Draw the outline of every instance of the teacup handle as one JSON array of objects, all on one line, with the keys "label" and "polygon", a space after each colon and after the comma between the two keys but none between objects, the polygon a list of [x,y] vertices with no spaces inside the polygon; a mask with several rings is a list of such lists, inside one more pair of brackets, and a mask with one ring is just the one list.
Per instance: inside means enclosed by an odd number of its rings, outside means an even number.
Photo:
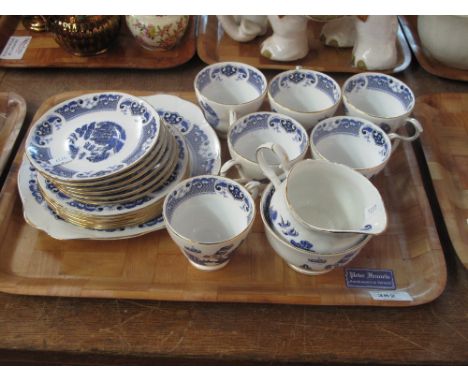
[{"label": "teacup handle", "polygon": [[244,186],[247,191],[251,194],[253,199],[255,200],[257,198],[261,184],[260,182],[252,180],[252,181],[247,182]]},{"label": "teacup handle", "polygon": [[414,126],[415,130],[414,134],[410,136],[405,136],[394,133],[390,133],[389,132],[388,137],[392,140],[396,139],[406,141],[413,141],[418,138],[423,131],[422,125],[419,122],[419,121],[413,118],[407,118],[406,121],[407,122]]},{"label": "teacup handle", "polygon": [[281,181],[277,175],[275,171],[268,163],[264,156],[264,150],[268,150],[272,151],[277,156],[280,161],[280,166],[285,174],[290,170],[289,158],[286,152],[281,145],[274,143],[269,142],[259,146],[256,151],[256,155],[257,161],[260,167],[264,174],[273,184],[277,191],[281,186]]},{"label": "teacup handle", "polygon": [[226,175],[231,168],[235,166],[237,170],[241,177],[242,178],[235,179],[235,181],[241,184],[244,184],[251,180],[250,178],[246,177],[242,170],[242,166],[241,165],[238,161],[234,159],[229,160],[223,164],[220,170],[220,176],[224,177],[228,177]]},{"label": "teacup handle", "polygon": [[233,110],[230,110],[229,113],[229,126],[231,126],[236,122],[238,118],[237,116],[237,112]]}]

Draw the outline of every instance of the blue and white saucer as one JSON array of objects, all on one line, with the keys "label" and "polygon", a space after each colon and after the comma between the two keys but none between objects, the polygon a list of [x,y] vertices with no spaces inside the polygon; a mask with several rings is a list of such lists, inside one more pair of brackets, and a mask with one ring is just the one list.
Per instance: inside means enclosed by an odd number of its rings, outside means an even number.
[{"label": "blue and white saucer", "polygon": [[195,176],[209,174],[214,175],[218,175],[221,165],[221,149],[219,140],[215,132],[207,122],[200,108],[191,102],[187,101],[176,96],[161,94],[157,94],[152,96],[141,97],[156,109],[161,119],[168,125],[177,128],[184,136],[190,152],[191,164],[191,176]]},{"label": "blue and white saucer", "polygon": [[[108,230],[97,230],[82,228],[67,222],[56,215],[48,206],[39,190],[36,178],[37,172],[25,156],[19,171],[18,178],[18,187],[23,204],[24,216],[27,222],[36,228],[44,231],[52,237],[60,240],[81,239],[107,240],[124,239],[142,235],[147,233],[165,228],[162,216],[157,217],[143,224],[137,226]],[[200,109],[192,103],[173,96],[161,94],[145,98],[149,103],[157,107],[160,114],[167,124],[177,128],[181,132],[190,153],[190,176],[209,174],[216,175],[219,171],[221,163],[221,153],[220,144],[216,134],[206,121]]]},{"label": "blue and white saucer", "polygon": [[173,132],[175,137],[178,149],[178,154],[177,163],[174,170],[167,180],[159,187],[149,194],[136,200],[127,203],[107,204],[92,204],[82,203],[71,198],[59,191],[55,185],[47,180],[38,172],[36,179],[42,192],[45,194],[46,199],[51,200],[57,205],[66,210],[72,215],[86,215],[88,219],[112,218],[116,218],[123,215],[128,215],[137,213],[161,202],[164,197],[170,192],[170,190],[182,180],[186,174],[189,161],[187,149],[184,138],[177,132]]},{"label": "blue and white saucer", "polygon": [[67,100],[50,109],[33,125],[26,140],[26,153],[32,165],[49,177],[59,181],[88,181],[112,177],[135,165],[147,156],[155,146],[158,140],[160,129],[160,119],[152,107],[145,101],[129,94],[113,92],[87,94]]}]

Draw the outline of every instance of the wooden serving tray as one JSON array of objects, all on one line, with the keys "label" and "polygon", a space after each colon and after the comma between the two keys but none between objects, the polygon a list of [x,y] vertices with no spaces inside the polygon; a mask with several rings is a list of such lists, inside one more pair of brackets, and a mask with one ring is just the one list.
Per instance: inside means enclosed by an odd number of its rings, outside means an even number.
[{"label": "wooden serving tray", "polygon": [[451,241],[456,252],[463,265],[468,269],[468,93],[441,93],[419,97],[416,104],[415,114],[424,125],[424,132],[421,136],[421,142],[437,197]]},{"label": "wooden serving tray", "polygon": [[12,154],[24,121],[27,109],[25,100],[18,94],[11,92],[0,93],[0,190],[2,187],[5,179],[8,162]]},{"label": "wooden serving tray", "polygon": [[408,42],[419,64],[428,72],[439,77],[463,81],[468,81],[468,70],[457,69],[449,67],[432,58],[422,47],[417,28],[417,16],[399,16],[399,21]]},{"label": "wooden serving tray", "polygon": [[[260,55],[260,44],[267,36],[260,37],[246,43],[241,43],[232,39],[225,33],[216,16],[201,16],[199,22],[199,31],[197,41],[197,53],[204,62],[208,64],[225,61],[239,61],[263,69],[291,70],[298,65],[318,71],[330,72],[358,73],[362,71],[351,65],[352,55],[352,48],[336,48],[324,46],[322,43],[316,42],[314,47],[304,59],[288,62],[273,61]],[[398,47],[398,64],[392,69],[379,72],[388,73],[396,73],[405,70],[411,62],[411,53],[400,27],[397,35]],[[319,37],[323,23],[309,21],[309,27],[312,35]],[[268,37],[272,32],[267,32]]]},{"label": "wooden serving tray", "polygon": [[32,39],[22,59],[18,60],[6,60],[0,59],[0,67],[55,67],[78,68],[122,68],[145,69],[158,69],[174,67],[184,64],[192,58],[196,51],[196,39],[197,17],[191,16],[187,30],[179,44],[174,49],[165,51],[152,51],[145,49],[139,45],[129,31],[123,18],[120,34],[112,47],[106,52],[97,56],[81,57],[70,54],[57,44],[52,33],[48,32],[32,32],[25,29],[21,21],[21,17],[15,16],[1,16],[0,21],[0,52],[11,36],[32,36]]},{"label": "wooden serving tray", "polygon": [[[213,272],[201,272],[191,266],[172,241],[166,231],[155,232],[136,238],[119,241],[88,241],[82,240],[58,241],[29,226],[22,217],[22,206],[17,189],[17,174],[24,152],[23,145],[19,150],[0,198],[0,290],[9,293],[37,295],[168,300],[329,305],[409,306],[426,303],[438,297],[444,289],[446,281],[446,267],[443,254],[412,146],[401,143],[385,170],[374,180],[381,193],[389,213],[389,225],[385,234],[374,238],[347,268],[393,269],[398,292],[408,292],[413,301],[373,301],[367,289],[345,287],[344,268],[339,268],[320,276],[307,276],[294,272],[273,251],[266,239],[259,213],[253,230],[226,268]],[[34,120],[54,104],[83,92],[74,92],[55,96],[45,102],[36,113]],[[174,93],[194,103],[195,98],[193,93]],[[223,142],[223,155],[227,158],[226,142]],[[130,92],[136,95],[149,95],[144,92]]]}]

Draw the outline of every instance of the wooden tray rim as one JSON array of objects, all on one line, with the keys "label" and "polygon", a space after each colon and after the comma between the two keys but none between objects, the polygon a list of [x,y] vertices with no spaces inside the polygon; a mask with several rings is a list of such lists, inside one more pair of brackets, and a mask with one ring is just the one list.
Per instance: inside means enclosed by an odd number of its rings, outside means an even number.
[{"label": "wooden tray rim", "polygon": [[407,41],[419,64],[429,73],[439,77],[455,80],[468,81],[468,70],[463,70],[449,67],[429,57],[425,54],[420,42],[419,36],[412,23],[407,16],[398,16],[399,22],[403,31]]},{"label": "wooden tray rim", "polygon": [[[167,69],[180,66],[188,62],[195,56],[197,49],[196,50],[199,20],[197,16],[190,16],[189,25],[181,43],[173,49],[176,51],[185,50],[187,53],[179,57],[174,57],[175,59],[167,64],[163,64],[170,60],[163,60],[159,65],[157,59],[154,60],[155,65],[124,65],[121,60],[114,61],[109,61],[104,64],[91,66],[94,69],[141,69],[145,70],[158,69]],[[77,61],[57,64],[52,60],[44,63],[37,61],[26,65],[22,60],[0,60],[0,68],[42,68],[46,67],[63,68],[88,68],[90,63],[83,61],[84,62]],[[81,57],[70,55],[70,57],[76,57],[78,61]],[[18,18],[18,25],[20,24],[22,19]],[[16,26],[11,35],[15,33],[17,29]],[[17,16],[2,16],[4,17],[19,17]],[[4,48],[1,45],[0,50]],[[34,37],[34,34],[30,34]]]},{"label": "wooden tray rim", "polygon": [[[447,173],[450,173],[445,166],[442,166],[440,158],[441,154],[440,150],[434,149],[430,141],[421,136],[421,145],[425,160],[428,165],[431,181],[436,194],[447,231],[455,253],[465,268],[468,269],[468,252],[461,254],[459,246],[457,244],[457,240],[453,240],[453,237],[460,237],[459,232],[455,235],[454,235],[451,224],[447,224],[447,215],[454,215],[453,211],[457,208],[452,202],[452,198],[450,197],[450,193],[447,189],[447,183],[436,179],[430,165],[432,162],[443,167]],[[428,103],[435,97],[441,98],[454,96],[458,97],[462,95],[468,97],[465,93],[443,92],[445,93],[433,93],[424,95],[417,97],[417,103]],[[440,203],[441,199],[448,201],[448,203]],[[434,133],[438,129],[433,129],[433,134],[437,137],[437,133]],[[429,158],[429,152],[431,158]]]},{"label": "wooden tray rim", "polygon": [[[197,53],[201,60],[207,64],[213,64],[221,61],[210,56],[204,47],[204,43],[207,33],[204,33],[208,24],[209,17],[217,17],[213,16],[205,15],[200,17],[198,28],[197,41]],[[403,72],[411,63],[412,57],[410,48],[405,37],[402,29],[399,24],[397,34],[397,39],[403,55],[403,62],[398,65],[394,68],[389,70],[373,70],[375,71],[389,74]],[[295,60],[289,63],[271,60],[269,63],[257,65],[258,69],[277,70],[287,70],[294,69],[297,65]],[[361,73],[365,71],[352,67],[350,64],[348,69],[330,71],[332,70],[327,70],[326,64],[320,65],[302,64],[303,68],[308,68],[313,70],[320,67],[320,71],[326,72],[345,73]],[[242,57],[238,59],[242,62]]]},{"label": "wooden tray rim", "polygon": [[[0,94],[4,95],[7,99],[15,102],[17,106],[18,110],[15,120],[11,122],[11,128],[6,139],[4,143],[0,148],[0,171],[1,179],[3,180],[0,184],[0,190],[3,186],[4,180],[4,172],[8,172],[7,165],[8,160],[13,153],[13,149],[21,131],[26,115],[27,109],[27,105],[25,99],[20,95],[16,93],[12,92],[4,92]],[[2,126],[5,128],[5,125]]]},{"label": "wooden tray rim", "polygon": [[[199,302],[250,303],[266,303],[300,305],[347,306],[396,307],[407,307],[420,305],[432,302],[440,296],[445,289],[447,278],[447,271],[444,256],[437,236],[431,243],[431,251],[434,255],[438,265],[438,274],[439,278],[437,283],[432,283],[430,288],[425,290],[423,298],[411,301],[374,301],[370,303],[353,303],[349,301],[337,303],[315,303],[310,301],[307,296],[300,296],[294,295],[295,301],[291,302],[288,295],[276,296],[274,301],[270,300],[268,295],[264,294],[260,291],[248,290],[244,296],[223,295],[219,299],[219,293],[214,292],[210,294],[192,296],[184,296],[183,292],[177,290],[172,292],[159,292],[155,289],[133,291],[124,289],[125,281],[117,286],[111,281],[113,288],[95,290],[86,288],[86,281],[69,279],[56,279],[52,292],[48,282],[49,278],[26,277],[16,276],[9,273],[0,268],[0,292],[22,295],[66,297],[93,298],[140,299],[149,300]],[[78,93],[98,92],[100,90],[89,90],[85,91],[69,91],[49,97],[39,106],[38,111],[45,104],[58,97],[65,97],[74,96]],[[9,170],[12,174],[20,166],[24,144],[24,139],[16,155],[15,161]],[[148,96],[155,93],[146,91],[117,90],[140,96]],[[6,193],[6,186],[0,193],[0,208],[3,199],[11,196]],[[194,92],[171,92],[171,94],[183,97],[182,94]],[[40,117],[36,111],[29,128],[31,128],[33,122]],[[15,191],[17,194],[16,178],[10,178],[9,182],[15,182]],[[426,192],[424,198],[428,208],[430,207]],[[64,293],[60,286],[67,286],[67,291]],[[440,245],[434,249],[434,240]],[[249,295],[249,301],[244,301],[245,295]],[[433,220],[432,211],[429,211],[432,222]],[[407,148],[415,154],[413,148]],[[135,285],[134,281],[126,284]]]}]

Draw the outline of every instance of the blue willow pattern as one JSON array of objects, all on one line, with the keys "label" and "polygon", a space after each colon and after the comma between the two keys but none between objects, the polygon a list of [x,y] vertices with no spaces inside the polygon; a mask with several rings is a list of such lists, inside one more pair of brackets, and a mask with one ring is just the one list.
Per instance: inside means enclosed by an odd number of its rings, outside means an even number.
[{"label": "blue willow pattern", "polygon": [[142,205],[151,203],[159,196],[163,189],[180,177],[186,153],[184,149],[184,145],[180,137],[176,135],[175,138],[179,148],[179,160],[173,172],[167,180],[158,188],[147,195],[135,200],[129,202],[114,204],[107,204],[103,205],[83,203],[75,200],[60,191],[53,183],[46,180],[45,182],[47,190],[54,193],[61,203],[65,203],[70,207],[89,212],[96,212],[107,211],[116,213],[119,211],[130,210]]},{"label": "blue willow pattern", "polygon": [[219,125],[220,119],[214,109],[206,102],[201,101],[200,104],[202,108],[205,117],[209,124],[214,128],[215,128]]},{"label": "blue willow pattern", "polygon": [[291,136],[293,141],[297,142],[301,142],[301,151],[304,151],[307,145],[307,137],[302,129],[298,128],[296,124],[291,119],[270,113],[256,113],[243,118],[240,123],[237,123],[232,129],[230,137],[231,143],[234,144],[243,136],[257,130],[265,130],[271,128],[278,133],[282,133],[284,132]]},{"label": "blue willow pattern", "polygon": [[320,122],[315,128],[312,135],[314,140],[314,144],[318,144],[323,139],[329,136],[335,135],[344,134],[356,137],[363,136],[369,144],[374,144],[382,149],[378,150],[381,157],[386,157],[389,152],[389,147],[382,133],[374,128],[370,125],[356,119],[343,117],[327,121]]},{"label": "blue willow pattern", "polygon": [[199,177],[188,181],[184,185],[184,187],[174,191],[168,195],[167,199],[166,214],[167,219],[171,221],[174,212],[177,206],[195,196],[202,194],[217,194],[221,195],[225,198],[230,198],[237,202],[240,208],[247,213],[247,224],[252,220],[254,209],[249,198],[244,193],[236,184],[226,180],[214,177]]},{"label": "blue willow pattern", "polygon": [[200,92],[214,80],[219,81],[223,81],[223,78],[234,78],[238,81],[246,81],[255,88],[258,94],[262,94],[266,88],[266,82],[262,76],[253,70],[243,65],[226,64],[218,66],[205,68],[198,76],[196,82],[196,87]]},{"label": "blue willow pattern", "polygon": [[219,265],[224,263],[229,260],[229,255],[234,248],[234,244],[229,244],[231,245],[224,246],[211,255],[201,255],[202,251],[193,246],[189,247],[185,246],[183,250],[184,254],[192,261],[199,265],[204,266],[210,266]]},{"label": "blue willow pattern", "polygon": [[340,98],[340,94],[339,89],[334,81],[320,73],[309,71],[292,71],[279,76],[272,81],[270,89],[270,92],[273,97],[277,96],[281,89],[288,89],[292,86],[314,87],[327,95],[330,100],[334,103],[338,102]]},{"label": "blue willow pattern", "polygon": [[407,86],[389,77],[375,74],[364,74],[352,80],[348,83],[345,89],[346,93],[356,92],[365,88],[383,92],[393,96],[404,106],[406,110],[409,110],[414,102],[414,98],[411,92]]},{"label": "blue willow pattern", "polygon": [[193,123],[189,120],[182,117],[179,113],[169,111],[162,109],[157,109],[157,112],[164,122],[174,128],[178,129],[180,133],[184,134],[187,145],[191,153],[191,165],[192,167],[191,176],[195,176],[212,173],[216,161],[215,154],[211,149],[213,143],[205,132],[198,125]]},{"label": "blue willow pattern", "polygon": [[[121,94],[100,94],[81,97],[66,103],[54,110],[54,113],[45,116],[42,121],[34,127],[32,139],[27,148],[28,152],[33,160],[51,174],[68,179],[72,178],[85,179],[91,177],[100,177],[110,174],[123,168],[141,158],[153,144],[159,130],[158,123],[148,110],[144,104],[137,102],[132,99],[123,99]],[[140,139],[133,151],[119,163],[111,164],[104,169],[98,171],[92,170],[81,172],[72,169],[61,163],[53,163],[53,156],[49,147],[53,140],[53,133],[63,128],[63,119],[68,121],[85,114],[107,111],[114,111],[118,109],[123,113],[139,117],[144,124]],[[79,151],[88,152],[85,157],[90,161],[96,163],[109,158],[110,152],[116,153],[125,145],[126,135],[124,129],[114,122],[108,121],[99,122],[95,121],[77,128],[70,135],[68,141],[69,154],[71,159],[83,159]]]},{"label": "blue willow pattern", "polygon": [[[309,241],[303,239],[297,240],[299,234],[290,221],[285,219],[277,213],[279,212],[275,210],[270,205],[272,193],[268,196],[266,205],[270,206],[269,207],[267,213],[264,215],[269,217],[271,223],[278,226],[282,231],[285,236],[290,236],[289,243],[298,248],[312,252],[316,252],[313,249],[314,245]],[[280,219],[277,221],[278,217]]]},{"label": "blue willow pattern", "polygon": [[[29,165],[29,174],[28,187],[31,194],[39,206],[46,209],[48,213],[54,217],[54,219],[62,221],[67,224],[71,224],[66,222],[49,207],[45,201],[39,188],[37,180],[37,173],[35,168]],[[154,218],[137,226],[140,228],[151,227],[156,225],[160,225],[163,221],[162,215]],[[126,227],[128,228],[107,229],[103,230],[95,229],[89,229],[96,231],[110,232],[123,231],[132,229],[134,227]]]},{"label": "blue willow pattern", "polygon": [[68,138],[68,144],[70,155],[72,159],[85,159],[91,162],[98,162],[106,159],[112,154],[118,153],[122,148],[126,139],[126,135],[122,127],[115,123],[110,121],[104,121],[102,122],[92,122],[76,129]]},{"label": "blue willow pattern", "polygon": [[91,111],[97,111],[116,110],[118,103],[123,96],[119,94],[98,94],[100,95],[85,96],[81,97],[63,105],[55,110],[55,113],[59,114],[67,121],[78,117],[83,114],[87,114]]}]

